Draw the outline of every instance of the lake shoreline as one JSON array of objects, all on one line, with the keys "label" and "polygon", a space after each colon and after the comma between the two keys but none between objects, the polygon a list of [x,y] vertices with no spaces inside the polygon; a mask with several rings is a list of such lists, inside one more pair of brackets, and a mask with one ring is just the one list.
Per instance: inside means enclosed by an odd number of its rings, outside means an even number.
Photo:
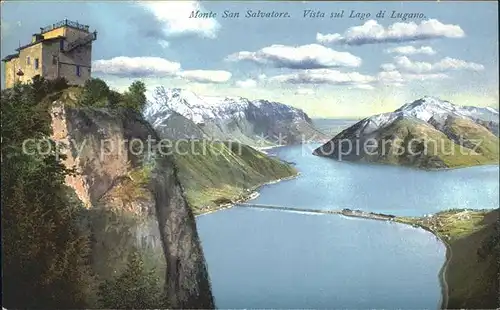
[{"label": "lake shoreline", "polygon": [[257,185],[248,189],[247,189],[249,193],[240,198],[230,202],[231,203],[226,203],[213,206],[208,208],[204,211],[198,214],[195,214],[195,217],[206,215],[234,207],[237,204],[247,202],[257,198],[260,194],[258,191],[261,187],[272,184],[293,179],[298,177],[302,173],[298,172],[292,176],[271,180]]},{"label": "lake shoreline", "polygon": [[[370,220],[384,221],[397,223],[411,226],[414,228],[419,228],[429,232],[441,241],[446,246],[446,258],[438,274],[441,290],[441,304],[440,309],[447,309],[449,296],[449,286],[446,277],[446,273],[450,262],[452,258],[452,250],[450,245],[443,237],[439,236],[437,232],[422,224],[415,222],[404,221],[403,217],[399,217],[394,215],[381,213],[369,212],[358,210],[345,209],[341,210],[325,210],[303,209],[288,207],[276,207],[260,205],[245,204],[244,201],[239,201],[222,208],[198,215],[198,216],[212,213],[233,207],[240,202],[240,207],[251,208],[258,208],[269,209],[279,211],[296,211],[327,214],[335,214],[348,217]],[[256,187],[256,190],[262,186],[279,182],[285,179],[281,179],[277,180],[271,181]],[[257,198],[259,194],[255,192],[252,192],[253,196],[249,194],[247,201]],[[292,179],[298,176],[296,176],[285,178],[288,179]]]},{"label": "lake shoreline", "polygon": [[[453,298],[453,293],[458,284],[451,282],[457,270],[453,269],[457,262],[457,251],[446,238],[449,236],[441,234],[439,230],[435,227],[427,225],[425,221],[422,224],[418,222],[432,215],[424,216],[414,216],[410,217],[372,212],[367,212],[360,210],[342,209],[344,210],[319,210],[323,207],[321,202],[310,206],[317,206],[318,210],[303,208],[291,208],[255,203],[250,202],[260,195],[255,192],[265,185],[279,182],[284,180],[297,178],[301,173],[289,177],[263,183],[254,187],[253,192],[238,201],[234,201],[228,205],[213,211],[207,212],[199,215],[207,214],[227,208],[234,207],[262,208],[277,211],[297,211],[330,214],[336,214],[348,217],[354,217],[371,220],[387,221],[410,225],[414,228],[420,228],[429,232],[437,238],[446,247],[445,258],[439,270],[436,268],[437,273],[440,285],[441,295],[440,300],[436,300],[436,304],[440,303],[440,309],[446,309],[450,303],[450,298]],[[433,172],[440,172],[456,170],[461,170],[466,168],[485,167],[498,167],[498,164],[483,164],[464,167],[460,167],[431,169],[424,169],[416,167],[378,163],[379,165],[384,166],[418,171]],[[369,165],[371,166],[375,163],[365,163],[346,161],[353,164]],[[303,200],[302,205],[307,206],[307,200]],[[279,200],[276,204],[281,204]],[[302,166],[298,165],[299,170]],[[257,201],[266,201],[260,199]],[[447,207],[446,203],[443,207]],[[428,211],[432,213],[436,211]],[[268,194],[268,191],[264,191]]]},{"label": "lake shoreline", "polygon": [[448,283],[446,277],[446,272],[449,264],[452,258],[452,250],[450,244],[435,231],[428,227],[424,225],[417,223],[411,223],[400,220],[397,216],[391,215],[382,214],[370,212],[366,212],[358,210],[352,210],[352,214],[347,214],[341,213],[342,215],[352,217],[362,218],[372,220],[378,220],[389,221],[412,226],[413,227],[422,229],[431,233],[437,238],[445,245],[446,249],[446,258],[444,263],[439,272],[438,277],[439,277],[442,291],[442,298],[441,305],[440,309],[447,309],[448,305],[449,293],[449,288]]},{"label": "lake shoreline", "polygon": [[352,164],[369,165],[375,165],[391,167],[396,167],[409,169],[426,172],[442,172],[451,171],[469,168],[489,166],[498,167],[497,161],[494,161],[476,164],[470,165],[463,165],[451,167],[422,167],[414,166],[410,165],[396,164],[385,162],[370,161],[356,160],[339,159],[332,156],[321,154],[316,153],[315,149],[311,154],[315,156],[326,158],[340,162],[347,162]]}]

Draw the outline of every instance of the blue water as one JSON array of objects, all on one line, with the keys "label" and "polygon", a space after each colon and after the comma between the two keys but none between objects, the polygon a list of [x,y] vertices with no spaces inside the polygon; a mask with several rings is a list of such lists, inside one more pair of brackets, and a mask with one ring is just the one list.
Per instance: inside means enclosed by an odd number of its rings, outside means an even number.
[{"label": "blue water", "polygon": [[[344,217],[340,215],[316,214],[259,209],[234,208],[198,217],[197,222],[218,308],[264,308],[365,309],[369,308],[400,309],[438,309],[441,303],[441,290],[438,274],[445,260],[445,247],[436,237],[427,231],[396,223]],[[332,209],[347,208],[404,215],[420,215],[454,207],[495,208],[498,203],[498,167],[481,167],[435,172],[427,172],[404,168],[353,164],[312,156],[313,145],[303,152],[301,146],[277,148],[269,152],[294,163],[302,175],[295,179],[263,187],[255,203],[318,209]]]},{"label": "blue water", "polygon": [[269,150],[269,154],[275,155],[289,162],[294,162],[302,175],[298,178],[263,187],[259,190],[260,196],[251,202],[259,204],[284,205],[290,207],[320,209],[354,209],[398,215],[419,216],[453,208],[492,209],[499,208],[499,166],[481,166],[443,171],[426,171],[402,167],[341,162],[326,158],[311,155],[312,151],[320,145],[312,144],[310,145],[281,147]]}]

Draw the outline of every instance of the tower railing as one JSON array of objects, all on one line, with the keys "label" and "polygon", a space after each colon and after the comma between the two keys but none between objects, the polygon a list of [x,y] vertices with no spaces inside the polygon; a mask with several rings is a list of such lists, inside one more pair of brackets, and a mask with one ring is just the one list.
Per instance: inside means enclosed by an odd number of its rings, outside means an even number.
[{"label": "tower railing", "polygon": [[60,27],[67,26],[75,28],[84,31],[89,32],[89,26],[87,25],[81,24],[77,22],[68,20],[69,19],[64,19],[66,20],[63,20],[48,26],[40,28],[40,33],[42,34],[58,28]]}]

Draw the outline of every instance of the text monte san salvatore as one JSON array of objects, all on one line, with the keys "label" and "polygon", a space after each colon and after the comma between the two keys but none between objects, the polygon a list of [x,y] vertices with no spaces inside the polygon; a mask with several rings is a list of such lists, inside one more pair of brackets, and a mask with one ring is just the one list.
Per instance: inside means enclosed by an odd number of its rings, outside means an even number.
[{"label": "text monte san salvatore", "polygon": [[198,10],[190,12],[189,18],[218,18],[216,17],[225,18],[238,18],[242,17],[247,18],[287,18],[291,15],[287,12],[270,11],[254,10],[246,10],[243,15],[239,12],[236,12],[228,10],[225,10],[220,14],[216,12],[210,11],[205,12]]}]

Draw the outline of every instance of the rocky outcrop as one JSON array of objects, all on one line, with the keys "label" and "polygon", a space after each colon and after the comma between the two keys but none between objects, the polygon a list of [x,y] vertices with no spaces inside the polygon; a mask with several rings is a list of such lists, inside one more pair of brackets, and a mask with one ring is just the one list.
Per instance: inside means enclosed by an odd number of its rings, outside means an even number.
[{"label": "rocky outcrop", "polygon": [[79,173],[66,179],[68,185],[75,189],[77,194],[87,207],[90,214],[90,227],[92,231],[92,263],[99,276],[106,278],[122,271],[128,251],[136,247],[148,258],[148,263],[160,271],[165,282],[169,303],[172,308],[213,308],[214,304],[207,269],[198,235],[194,216],[186,201],[183,189],[179,181],[175,164],[166,151],[161,149],[158,144],[159,140],[155,131],[138,113],[124,109],[115,110],[88,108],[69,108],[64,106],[62,102],[55,102],[51,112],[52,118],[53,138],[62,149],[66,157],[64,161],[67,166],[76,168]]}]

